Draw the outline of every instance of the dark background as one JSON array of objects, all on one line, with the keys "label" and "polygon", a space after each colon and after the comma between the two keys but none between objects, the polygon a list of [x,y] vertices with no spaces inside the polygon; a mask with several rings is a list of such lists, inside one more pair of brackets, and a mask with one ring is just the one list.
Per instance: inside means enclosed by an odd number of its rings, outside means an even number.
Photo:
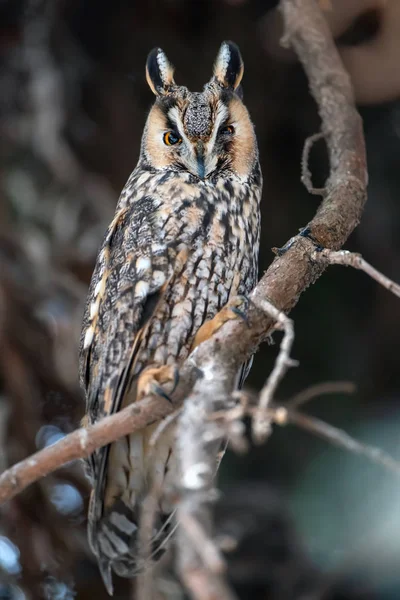
[{"label": "dark background", "polygon": [[[0,468],[5,468],[77,427],[85,409],[77,378],[77,345],[84,300],[100,240],[111,218],[119,192],[136,163],[142,129],[153,97],[144,79],[144,63],[151,47],[161,45],[176,66],[176,80],[196,91],[210,78],[213,60],[223,39],[233,39],[240,47],[245,62],[244,97],[256,126],[264,177],[261,275],[273,258],[271,247],[283,245],[314,214],[320,198],[309,195],[300,183],[300,157],[305,138],[319,129],[319,119],[302,70],[291,53],[279,48],[280,23],[272,1],[252,0],[155,1],[121,0],[0,0]],[[400,486],[396,476],[292,427],[276,429],[266,444],[241,457],[228,452],[221,469],[220,485],[223,491],[216,515],[216,532],[234,534],[239,541],[236,551],[228,555],[231,581],[241,599],[298,600],[363,600],[400,598]],[[400,452],[400,301],[360,272],[333,266],[301,299],[293,313],[296,335],[292,356],[301,364],[289,372],[278,392],[281,401],[317,382],[347,380],[355,383],[358,391],[352,396],[337,394],[315,398],[304,410],[398,456]],[[400,87],[397,58],[400,54],[400,14],[398,0],[389,0],[384,8],[374,1],[320,0],[352,77],[365,127],[370,180],[369,197],[363,221],[346,245],[392,278],[400,282]],[[0,600],[107,598],[86,541],[85,523],[88,488],[79,464],[70,465],[31,487],[0,509]],[[278,346],[263,346],[257,356],[247,385],[259,389],[273,365]],[[328,169],[322,141],[312,150],[311,163],[315,185],[322,185]],[[172,579],[162,586],[159,598],[182,598]],[[119,580],[115,598],[134,598],[130,582]]]}]

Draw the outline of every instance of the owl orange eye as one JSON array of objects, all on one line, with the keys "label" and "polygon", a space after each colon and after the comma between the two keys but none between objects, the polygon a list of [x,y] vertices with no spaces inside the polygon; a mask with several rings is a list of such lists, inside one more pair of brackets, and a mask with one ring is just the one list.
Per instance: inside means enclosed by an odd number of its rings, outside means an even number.
[{"label": "owl orange eye", "polygon": [[177,134],[172,131],[171,131],[164,133],[163,139],[164,143],[169,146],[179,144],[182,142],[182,138],[180,138]]},{"label": "owl orange eye", "polygon": [[230,126],[225,126],[220,129],[219,133],[222,134],[232,135],[234,132],[235,131],[233,126],[229,125]]}]

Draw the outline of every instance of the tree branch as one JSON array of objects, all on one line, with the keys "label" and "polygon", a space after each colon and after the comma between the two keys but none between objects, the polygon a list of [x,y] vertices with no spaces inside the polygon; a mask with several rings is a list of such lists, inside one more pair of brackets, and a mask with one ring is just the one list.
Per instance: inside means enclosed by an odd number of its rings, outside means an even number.
[{"label": "tree branch", "polygon": [[267,300],[263,300],[260,306],[268,316],[276,320],[275,328],[280,329],[284,331],[284,336],[280,345],[280,350],[273,369],[261,391],[258,406],[253,416],[252,424],[254,440],[258,443],[264,442],[269,434],[271,429],[271,424],[268,412],[269,407],[279,384],[290,367],[297,366],[299,362],[290,358],[290,354],[294,339],[294,332],[293,321],[286,316],[283,312],[279,311]]},{"label": "tree branch", "polygon": [[330,265],[336,264],[345,266],[349,266],[361,270],[398,297],[400,297],[400,285],[394,282],[384,275],[363,259],[361,255],[357,253],[353,253],[343,250],[335,252],[326,248],[321,251],[313,252],[312,259],[318,262],[324,262]]},{"label": "tree branch", "polygon": [[276,424],[282,425],[293,424],[314,434],[331,443],[352,453],[363,456],[371,462],[380,466],[398,476],[400,475],[400,462],[381,449],[361,442],[352,437],[345,431],[329,424],[319,419],[294,410],[283,407],[277,407],[276,412],[277,417],[275,420]]},{"label": "tree branch", "polygon": [[91,426],[79,429],[67,435],[60,441],[36,453],[2,473],[0,477],[0,504],[12,498],[33,482],[47,475],[68,462],[88,456],[96,449],[132,432],[137,431],[166,416],[172,411],[172,407],[167,401],[156,398],[148,397]]}]

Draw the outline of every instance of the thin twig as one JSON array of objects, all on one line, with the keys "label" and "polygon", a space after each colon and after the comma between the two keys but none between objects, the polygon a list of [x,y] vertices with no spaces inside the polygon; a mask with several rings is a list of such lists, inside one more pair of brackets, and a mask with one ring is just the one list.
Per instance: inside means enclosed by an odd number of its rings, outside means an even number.
[{"label": "thin twig", "polygon": [[215,543],[208,537],[200,524],[193,516],[188,513],[181,514],[180,522],[180,526],[184,528],[188,536],[197,550],[205,568],[209,569],[212,573],[221,574],[226,571],[226,563]]},{"label": "thin twig", "polygon": [[189,568],[182,573],[181,577],[193,600],[237,600],[237,596],[230,590],[220,577],[217,577],[203,568],[197,567],[199,568]]},{"label": "thin twig", "polygon": [[400,297],[400,285],[394,282],[380,272],[363,259],[361,255],[357,253],[353,253],[345,250],[333,251],[326,248],[318,252],[315,252],[312,256],[312,260],[326,262],[329,264],[337,264],[352,267],[361,270],[398,297]]},{"label": "thin twig", "polygon": [[334,382],[324,382],[313,385],[301,391],[286,402],[284,406],[288,409],[293,409],[308,402],[316,397],[323,395],[340,393],[345,394],[352,394],[356,392],[356,387],[354,383],[349,381],[338,381]]},{"label": "thin twig", "polygon": [[290,358],[290,354],[294,339],[294,332],[293,321],[275,307],[267,300],[263,300],[258,304],[266,314],[276,320],[275,328],[279,329],[283,329],[284,333],[279,352],[273,369],[268,378],[266,383],[261,391],[258,406],[253,417],[252,426],[254,440],[258,443],[263,443],[270,432],[271,428],[270,420],[268,416],[268,409],[280,382],[289,368],[298,365],[298,362]]},{"label": "thin twig", "polygon": [[12,498],[36,480],[47,475],[68,462],[88,456],[97,448],[107,445],[119,438],[139,430],[168,415],[172,409],[171,405],[164,400],[160,401],[160,398],[149,397],[129,406],[117,413],[100,421],[92,426],[81,428],[66,436],[58,442],[41,450],[2,473],[0,477],[0,503]]},{"label": "thin twig", "polygon": [[312,176],[311,172],[309,168],[309,158],[310,152],[314,143],[324,137],[324,132],[320,132],[315,134],[308,137],[305,142],[302,155],[301,164],[301,180],[310,194],[324,196],[326,192],[325,188],[315,188],[312,183]]},{"label": "thin twig", "polygon": [[277,407],[275,416],[273,417],[275,422],[280,425],[286,425],[290,423],[307,430],[317,435],[323,439],[354,454],[357,454],[365,457],[370,461],[400,476],[400,461],[396,460],[387,453],[381,449],[361,442],[355,439],[343,430],[326,423],[316,418],[294,410],[287,410],[285,406]]}]

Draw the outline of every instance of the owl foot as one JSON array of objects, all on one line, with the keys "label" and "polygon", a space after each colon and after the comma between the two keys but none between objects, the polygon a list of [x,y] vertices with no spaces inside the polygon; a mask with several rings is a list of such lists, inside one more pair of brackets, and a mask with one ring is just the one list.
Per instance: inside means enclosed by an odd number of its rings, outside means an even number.
[{"label": "owl foot", "polygon": [[[179,371],[175,366],[167,365],[159,367],[148,367],[140,374],[137,385],[137,396],[138,400],[148,395],[153,394],[160,396],[167,400],[168,402],[172,402],[170,396],[175,390],[179,381]],[[168,391],[166,391],[165,386],[167,386]]]},{"label": "owl foot", "polygon": [[199,345],[211,337],[217,331],[218,331],[223,324],[230,320],[236,319],[240,319],[248,323],[247,313],[248,303],[248,299],[244,296],[236,296],[231,300],[216,314],[214,318],[206,322],[201,326],[196,335],[192,347],[192,351]]}]

